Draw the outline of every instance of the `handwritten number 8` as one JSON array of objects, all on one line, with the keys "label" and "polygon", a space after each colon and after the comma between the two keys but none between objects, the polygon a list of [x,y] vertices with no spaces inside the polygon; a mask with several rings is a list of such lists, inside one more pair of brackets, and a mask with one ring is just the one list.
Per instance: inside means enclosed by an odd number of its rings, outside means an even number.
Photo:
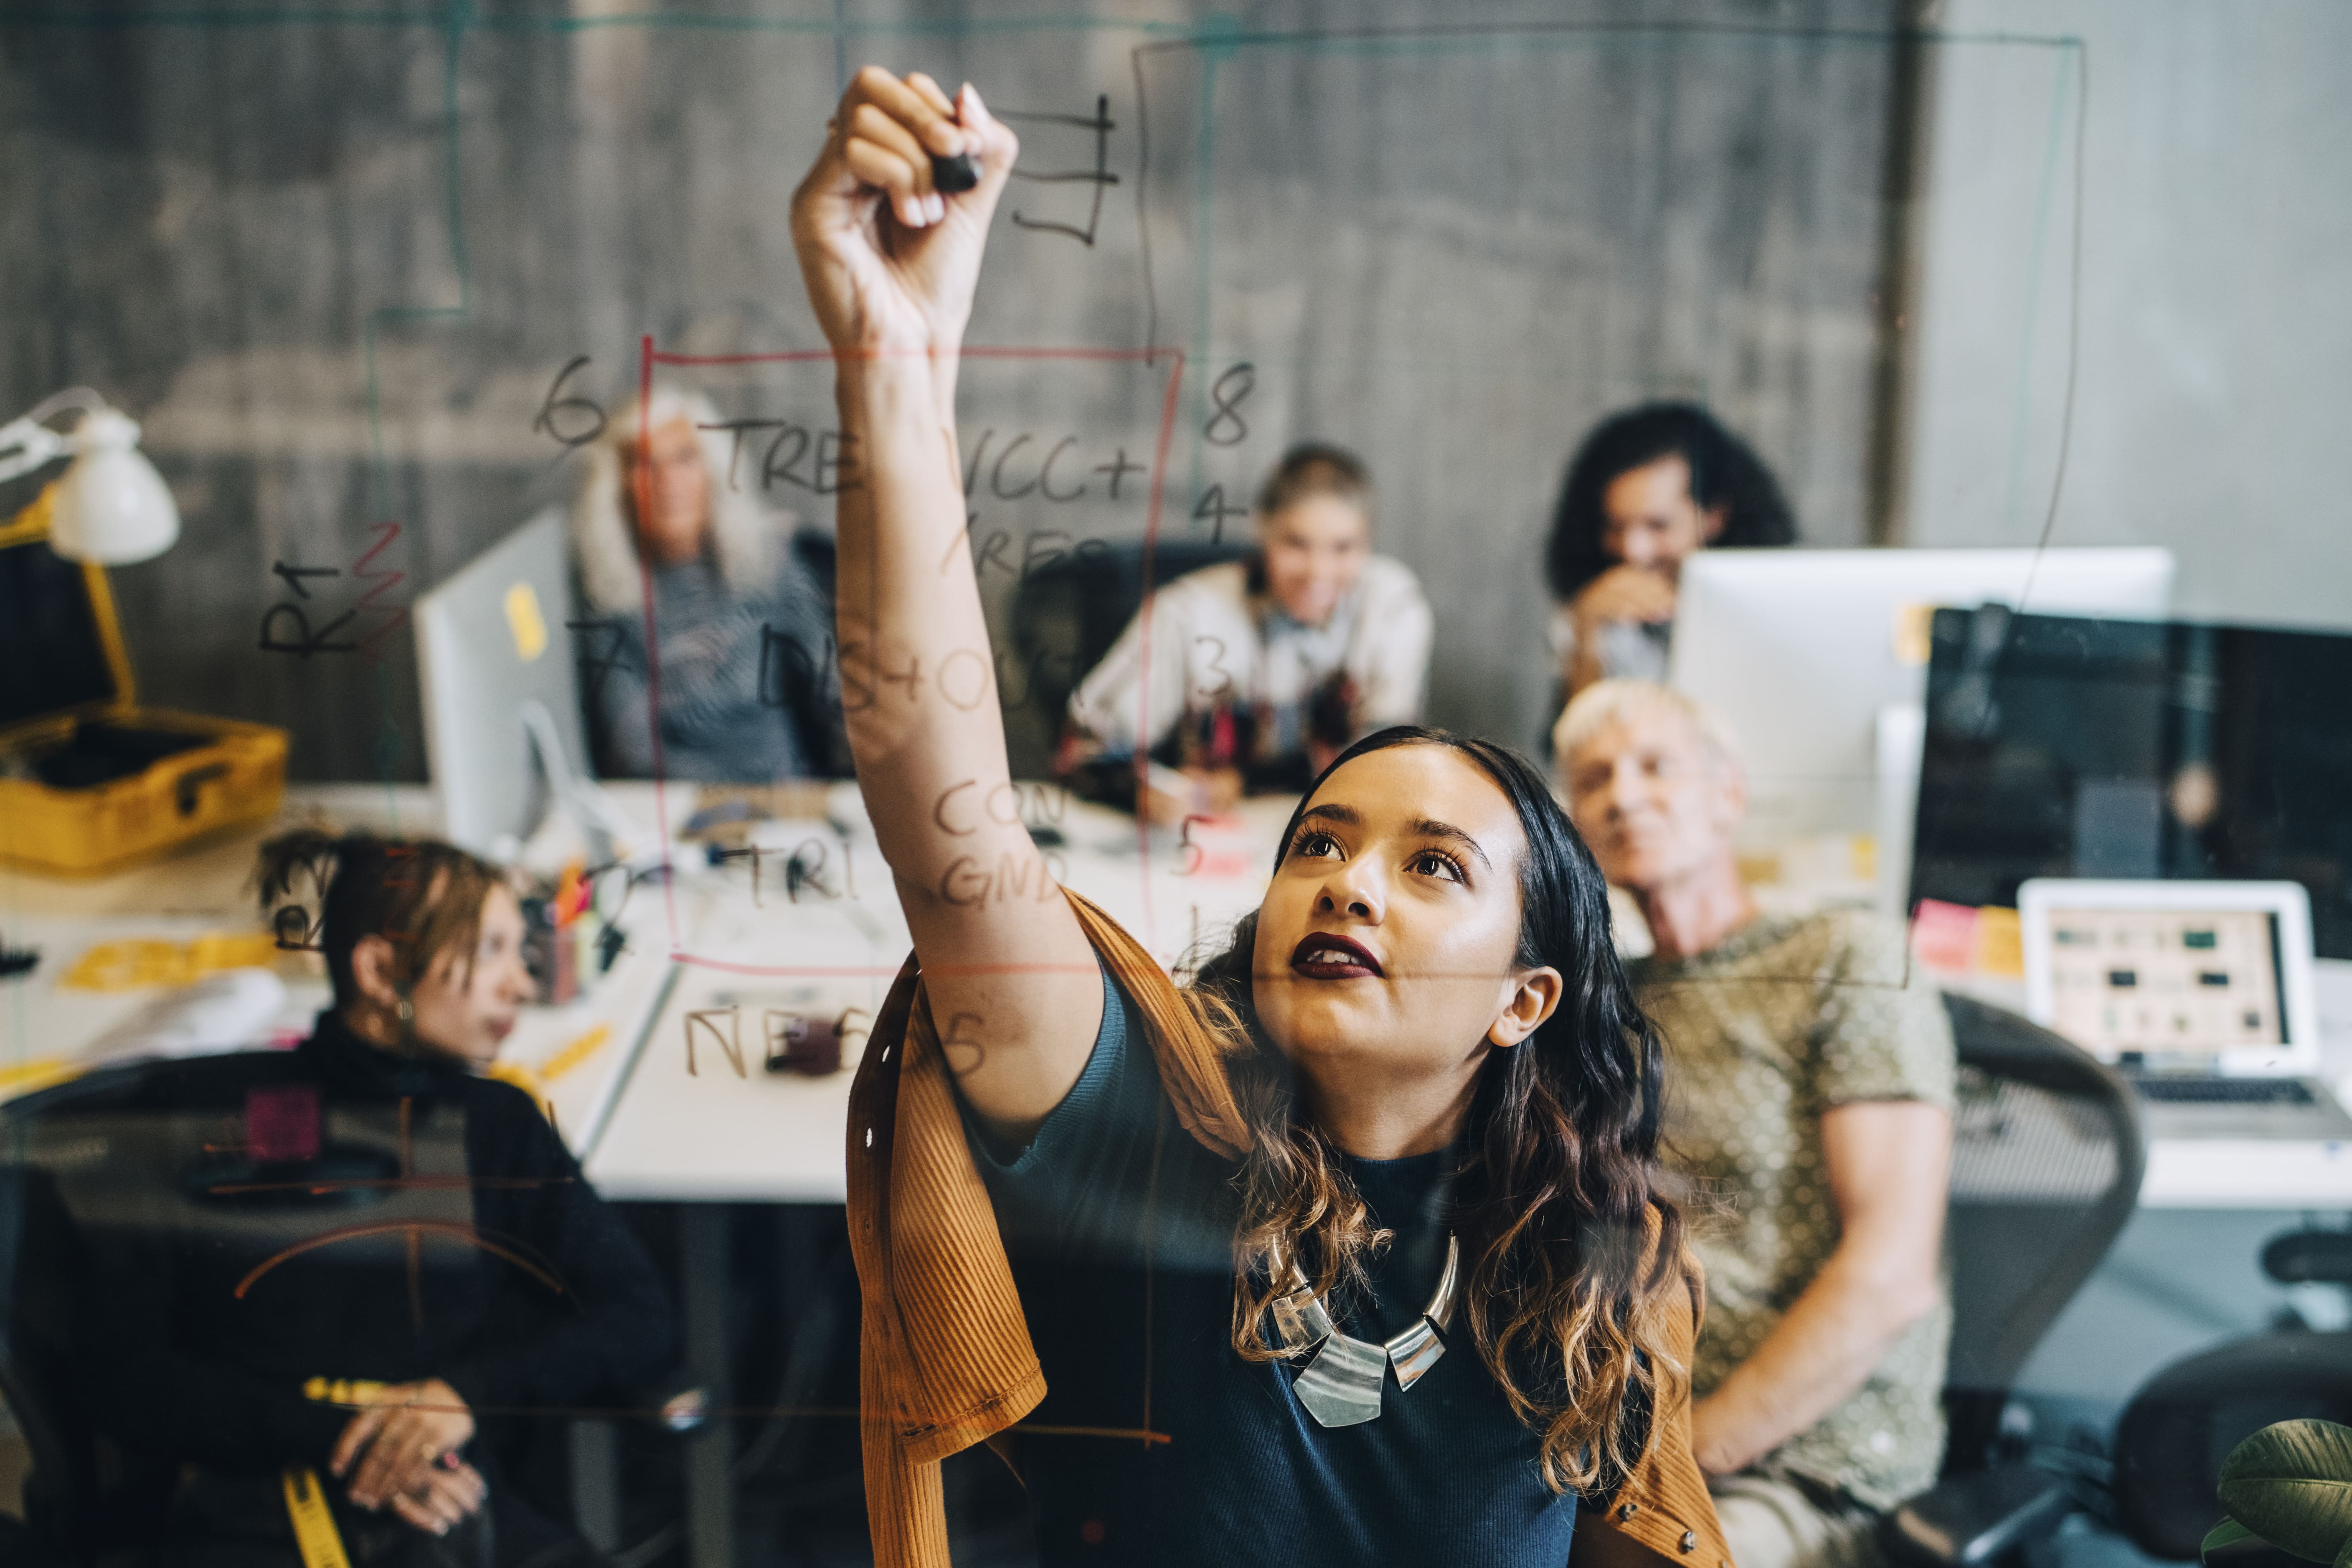
[{"label": "handwritten number 8", "polygon": [[[1255,388],[1254,364],[1250,362],[1238,362],[1222,374],[1209,390],[1215,409],[1204,426],[1203,437],[1212,445],[1228,447],[1238,445],[1247,437],[1248,428],[1236,408]],[[1238,384],[1228,396],[1227,387],[1238,381]]]}]

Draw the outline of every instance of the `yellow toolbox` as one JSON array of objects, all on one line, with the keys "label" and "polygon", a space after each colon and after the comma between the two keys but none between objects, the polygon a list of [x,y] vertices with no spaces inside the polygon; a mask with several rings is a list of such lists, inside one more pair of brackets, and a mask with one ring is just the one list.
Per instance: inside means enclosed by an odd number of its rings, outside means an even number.
[{"label": "yellow toolbox", "polygon": [[47,507],[38,501],[14,523],[0,527],[0,858],[51,873],[97,874],[157,857],[215,830],[274,816],[282,799],[287,753],[286,731],[268,726],[136,706],[132,675],[104,571],[62,559],[47,544]]}]

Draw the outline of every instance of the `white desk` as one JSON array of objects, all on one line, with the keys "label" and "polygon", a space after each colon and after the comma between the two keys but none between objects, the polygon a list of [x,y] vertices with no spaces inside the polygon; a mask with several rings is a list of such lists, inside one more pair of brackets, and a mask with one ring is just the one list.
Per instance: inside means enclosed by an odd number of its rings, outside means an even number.
[{"label": "white desk", "polygon": [[[762,1071],[760,1014],[770,1008],[834,1016],[853,1006],[871,1016],[910,946],[886,873],[869,841],[849,850],[856,898],[789,900],[772,864],[755,906],[745,863],[717,870],[679,863],[673,887],[641,886],[630,902],[631,949],[584,1000],[562,1008],[529,1008],[501,1058],[541,1070],[601,1026],[604,1042],[541,1085],[560,1127],[606,1194],[622,1199],[841,1202],[845,1188],[843,1128],[856,1038],[841,1072],[820,1079]],[[0,984],[0,1071],[34,1059],[74,1055],[147,1000],[147,994],[64,991],[57,982],[93,942],[132,937],[190,938],[214,931],[262,929],[249,887],[254,848],[267,830],[255,827],[112,878],[70,881],[0,867],[0,934],[44,952],[33,973]],[[1105,907],[1169,963],[1256,905],[1287,802],[1247,802],[1244,831],[1226,859],[1184,876],[1192,858],[1164,834],[1141,853],[1130,818],[1074,801],[1062,816],[1064,879]],[[2150,1145],[2141,1205],[2166,1208],[2352,1209],[2352,1144],[2162,1140]],[[429,790],[348,784],[292,790],[278,827],[320,815],[341,825],[429,833],[435,821]],[[2321,1010],[2330,1075],[2352,1102],[2352,965],[2323,964]],[[287,1039],[303,1033],[328,994],[315,958],[281,965],[289,998],[270,1029]],[[698,1031],[697,1074],[685,1071],[686,1015],[740,1007],[744,1076]],[[650,823],[655,797],[649,785],[608,785],[633,814]],[[2021,988],[1973,981],[1968,989],[2021,1012]],[[693,809],[691,787],[671,788],[665,798],[673,826]],[[38,1083],[0,1081],[0,1099]]]},{"label": "white desk", "polygon": [[[62,879],[0,865],[0,931],[12,946],[38,948],[41,960],[32,973],[0,982],[0,1100],[40,1087],[54,1076],[26,1076],[24,1069],[55,1058],[82,1058],[95,1040],[152,999],[152,991],[93,992],[59,984],[79,958],[98,942],[145,938],[183,942],[209,933],[266,931],[252,882],[257,847],[269,834],[315,819],[342,826],[429,835],[436,824],[432,792],[418,786],[331,785],[294,789],[277,820],[219,835],[177,855],[106,878]],[[567,1137],[583,1137],[618,1089],[632,1025],[648,1009],[668,967],[664,952],[632,950],[586,1000],[560,1007],[526,1008],[501,1057],[530,1068],[548,1062],[602,1026],[606,1042],[542,1087]],[[287,1003],[255,1042],[289,1043],[307,1035],[314,1016],[331,999],[322,964],[314,955],[284,954],[274,969],[287,987]],[[649,787],[621,785],[624,804],[650,822],[654,795]],[[671,814],[692,808],[691,791],[671,791]]]},{"label": "white desk", "polygon": [[[606,1196],[627,1199],[840,1203],[845,1198],[847,1092],[862,1037],[852,1037],[841,1072],[821,1079],[764,1071],[762,1014],[772,1009],[834,1018],[855,1007],[870,1022],[911,948],[886,868],[869,842],[851,847],[848,877],[858,897],[790,902],[769,874],[755,907],[745,868],[679,876],[675,888],[680,979],[632,1069],[617,1111],[585,1155],[588,1176]],[[1066,884],[1100,904],[1171,966],[1257,905],[1290,801],[1247,802],[1242,831],[1213,858],[1192,855],[1167,834],[1140,846],[1131,818],[1073,801],[1060,821],[1059,872]],[[732,1025],[741,1044],[741,1074],[716,1039]],[[695,1071],[688,1072],[687,1037],[692,1014],[711,1021],[695,1026]]]}]

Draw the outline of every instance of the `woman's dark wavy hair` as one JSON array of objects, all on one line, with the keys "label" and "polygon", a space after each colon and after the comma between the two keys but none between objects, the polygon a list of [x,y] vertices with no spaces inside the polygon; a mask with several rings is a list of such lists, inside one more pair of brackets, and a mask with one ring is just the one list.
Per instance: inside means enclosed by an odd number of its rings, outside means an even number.
[{"label": "woman's dark wavy hair", "polygon": [[1689,467],[1691,497],[1703,510],[1721,505],[1726,510],[1724,528],[1711,544],[1720,547],[1778,546],[1796,542],[1795,520],[1772,473],[1748,446],[1700,406],[1688,403],[1655,402],[1607,417],[1588,435],[1569,465],[1555,509],[1547,558],[1549,584],[1557,599],[1567,600],[1615,563],[1604,550],[1602,498],[1609,485],[1622,475],[1669,456],[1681,456]]},{"label": "woman's dark wavy hair", "polygon": [[[1459,1319],[1517,1415],[1541,1433],[1544,1478],[1556,1491],[1606,1486],[1637,1462],[1647,1436],[1622,1419],[1628,1408],[1664,1408],[1662,1382],[1687,1376],[1658,1343],[1639,1342],[1640,1304],[1655,1292],[1681,1289],[1682,1217],[1653,1184],[1663,1089],[1661,1037],[1637,1005],[1613,951],[1605,883],[1591,856],[1535,766],[1495,742],[1401,726],[1359,740],[1325,770],[1317,789],[1358,756],[1403,744],[1443,745],[1477,767],[1512,800],[1528,847],[1518,871],[1522,911],[1517,963],[1557,968],[1566,982],[1559,1006],[1527,1041],[1490,1054],[1473,1095],[1452,1202],[1466,1283]],[[1293,1352],[1269,1345],[1260,1325],[1283,1289],[1281,1260],[1295,1258],[1319,1294],[1362,1287],[1364,1259],[1385,1243],[1325,1135],[1298,1115],[1295,1073],[1257,1022],[1252,976],[1257,916],[1238,924],[1229,947],[1202,966],[1186,994],[1199,1016],[1225,1034],[1234,1051],[1230,1077],[1254,1137],[1236,1179],[1242,1197],[1231,1342],[1244,1358],[1267,1362]],[[1311,790],[1286,827],[1281,856],[1295,844]]]}]

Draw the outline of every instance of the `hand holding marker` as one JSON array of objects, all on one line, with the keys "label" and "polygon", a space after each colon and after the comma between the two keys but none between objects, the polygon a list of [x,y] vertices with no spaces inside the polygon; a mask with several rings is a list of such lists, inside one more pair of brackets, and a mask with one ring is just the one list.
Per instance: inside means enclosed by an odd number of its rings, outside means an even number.
[{"label": "hand holding marker", "polygon": [[980,178],[979,169],[968,153],[961,153],[949,156],[931,155],[930,162],[935,189],[949,194],[958,194],[976,188]]}]

